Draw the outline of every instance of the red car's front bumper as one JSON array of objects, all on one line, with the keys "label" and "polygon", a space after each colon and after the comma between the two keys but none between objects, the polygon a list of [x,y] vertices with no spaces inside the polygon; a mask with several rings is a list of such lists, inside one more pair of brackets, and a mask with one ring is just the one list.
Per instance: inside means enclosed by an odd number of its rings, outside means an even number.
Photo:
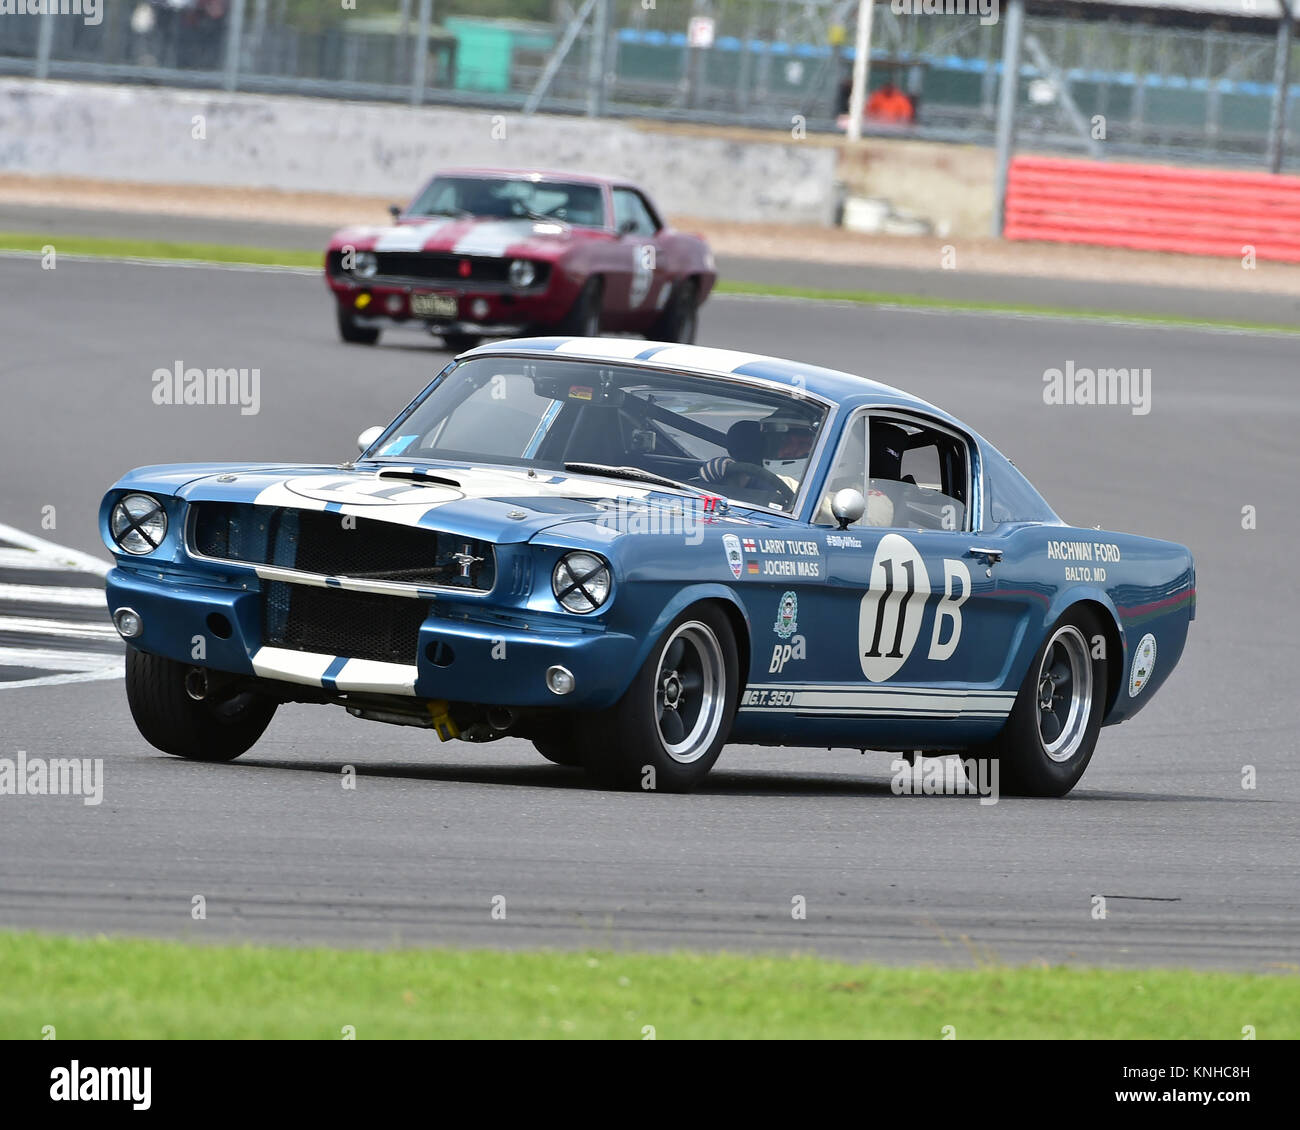
[{"label": "red car's front bumper", "polygon": [[545,288],[522,290],[492,286],[459,285],[452,283],[410,283],[379,279],[365,282],[348,277],[327,274],[326,281],[340,306],[359,326],[378,328],[402,327],[425,328],[434,333],[469,333],[489,336],[511,336],[527,332],[530,328],[554,326],[566,315],[574,299],[566,288],[557,288],[554,278]]}]

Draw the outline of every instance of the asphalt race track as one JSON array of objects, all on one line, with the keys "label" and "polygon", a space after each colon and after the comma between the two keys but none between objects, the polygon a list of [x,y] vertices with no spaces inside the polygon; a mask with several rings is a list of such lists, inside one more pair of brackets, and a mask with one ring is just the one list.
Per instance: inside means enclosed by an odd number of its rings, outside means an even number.
[{"label": "asphalt race track", "polygon": [[[0,671],[0,757],[103,757],[104,800],[0,796],[0,925],[70,931],[377,945],[421,943],[800,950],[895,962],[1027,961],[1190,965],[1267,970],[1300,963],[1300,769],[1297,765],[1297,416],[1295,337],[721,298],[704,308],[702,343],[806,359],[895,382],[955,412],[1013,457],[1068,521],[1176,538],[1198,554],[1199,614],[1178,672],[1140,717],[1104,733],[1092,766],[1069,799],[1041,801],[892,796],[886,755],[728,747],[703,792],[687,797],[601,793],[512,739],[487,747],[439,743],[430,732],[358,722],[335,707],[284,707],[259,747],[230,765],[197,765],[158,754],[135,734],[119,680],[94,667],[117,645],[69,646],[56,626],[93,624],[82,595],[88,575],[24,567],[21,545],[0,535]],[[0,524],[106,559],[93,524],[102,491],[130,466],[171,461],[347,458],[362,427],[388,420],[446,360],[431,338],[391,335],[375,350],[338,344],[323,282],[302,273],[152,266],[0,259]],[[151,373],[177,364],[261,369],[261,411],[153,405]],[[1152,408],[1045,406],[1043,371],[1074,364],[1152,368]],[[11,650],[74,649],[81,668],[50,654],[25,667],[4,658]],[[342,766],[357,767],[357,790],[341,789]],[[491,918],[493,896],[506,896],[506,920]],[[191,918],[193,896],[205,896],[207,920]],[[807,899],[807,920],[792,919],[793,897]],[[1091,917],[1097,894],[1107,896],[1108,917]],[[1257,529],[1242,529],[1245,506],[1255,507]],[[1242,788],[1244,766],[1254,766],[1257,788]]]}]

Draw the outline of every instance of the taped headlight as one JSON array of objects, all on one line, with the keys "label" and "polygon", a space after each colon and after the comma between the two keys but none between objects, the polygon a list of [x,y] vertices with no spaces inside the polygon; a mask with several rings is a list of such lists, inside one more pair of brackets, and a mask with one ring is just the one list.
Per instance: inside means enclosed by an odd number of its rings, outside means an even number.
[{"label": "taped headlight", "polygon": [[567,554],[558,562],[553,572],[552,585],[557,601],[568,611],[576,613],[588,613],[597,609],[607,601],[611,587],[611,576],[608,563],[598,555],[582,551],[575,551]]},{"label": "taped headlight", "polygon": [[153,552],[160,546],[166,535],[168,526],[166,513],[161,502],[152,496],[141,494],[131,494],[125,496],[114,505],[110,517],[110,530],[114,543],[125,552],[135,555],[145,555]]},{"label": "taped headlight", "polygon": [[378,270],[378,258],[373,252],[361,251],[355,254],[353,266],[353,273],[359,278],[371,278],[375,276]]},{"label": "taped headlight", "polygon": [[509,280],[511,285],[516,288],[523,289],[532,285],[536,278],[536,271],[535,264],[526,260],[513,260],[509,268]]}]

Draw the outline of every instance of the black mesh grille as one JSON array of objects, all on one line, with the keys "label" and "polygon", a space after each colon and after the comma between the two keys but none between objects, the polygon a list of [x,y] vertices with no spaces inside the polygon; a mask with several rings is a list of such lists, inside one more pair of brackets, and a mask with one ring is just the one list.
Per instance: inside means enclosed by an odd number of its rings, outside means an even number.
[{"label": "black mesh grille", "polygon": [[[470,256],[440,253],[412,252],[378,252],[377,277],[423,280],[459,284],[507,284],[510,259],[487,256]],[[539,287],[545,284],[551,266],[546,263],[534,262],[536,276],[532,287]],[[341,252],[335,251],[330,254],[330,272],[342,276]],[[466,262],[469,273],[463,274]],[[369,280],[357,279],[363,283]]]},{"label": "black mesh grille", "polygon": [[419,630],[430,609],[425,601],[271,581],[263,589],[263,641],[266,645],[344,657],[414,665],[417,660]]},{"label": "black mesh grille", "polygon": [[340,514],[256,506],[243,503],[202,502],[195,504],[193,546],[201,555],[253,564],[267,564],[332,576],[465,588],[481,591],[491,590],[495,577],[495,559],[491,543],[364,518],[348,519],[347,525]]}]

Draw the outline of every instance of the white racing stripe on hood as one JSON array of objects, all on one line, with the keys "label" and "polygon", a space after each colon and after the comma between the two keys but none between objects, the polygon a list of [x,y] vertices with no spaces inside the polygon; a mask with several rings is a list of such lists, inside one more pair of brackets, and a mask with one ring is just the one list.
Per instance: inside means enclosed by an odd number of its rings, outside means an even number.
[{"label": "white racing stripe on hood", "polygon": [[443,218],[421,224],[411,225],[403,225],[390,229],[375,242],[374,250],[378,252],[393,251],[421,251],[425,243],[444,229],[457,221],[449,218]]},{"label": "white racing stripe on hood", "polygon": [[419,526],[424,516],[451,502],[467,499],[507,498],[525,500],[530,497],[596,500],[615,497],[646,498],[654,488],[628,480],[600,480],[588,477],[542,472],[531,478],[526,473],[477,468],[466,470],[438,468],[433,473],[459,483],[459,489],[436,483],[427,485],[376,472],[328,472],[290,477],[263,489],[254,500],[254,505],[322,511],[333,506],[334,512],[361,517],[374,516],[381,509],[385,520]]},{"label": "white racing stripe on hood", "polygon": [[522,219],[478,224],[454,246],[455,254],[500,257],[504,256],[508,248],[537,234],[535,222],[527,219]]}]

